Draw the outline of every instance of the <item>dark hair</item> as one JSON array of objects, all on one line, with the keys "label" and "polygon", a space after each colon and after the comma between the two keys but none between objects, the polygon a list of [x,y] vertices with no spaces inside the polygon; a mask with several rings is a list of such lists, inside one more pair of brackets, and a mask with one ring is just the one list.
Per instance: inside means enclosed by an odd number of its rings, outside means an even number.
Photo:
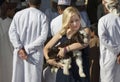
[{"label": "dark hair", "polygon": [[27,1],[31,3],[29,4],[36,5],[40,5],[41,4],[41,0],[29,0]]},{"label": "dark hair", "polygon": [[68,7],[70,6],[67,5],[58,5],[62,11],[63,10],[64,10]]},{"label": "dark hair", "polygon": [[98,35],[98,25],[99,24],[95,23],[90,26],[90,30],[95,33],[95,35],[99,36]]},{"label": "dark hair", "polygon": [[57,2],[52,1],[52,5],[51,3],[52,8],[54,8],[54,11],[57,11]]},{"label": "dark hair", "polygon": [[4,0],[0,0],[0,6],[6,1]]}]

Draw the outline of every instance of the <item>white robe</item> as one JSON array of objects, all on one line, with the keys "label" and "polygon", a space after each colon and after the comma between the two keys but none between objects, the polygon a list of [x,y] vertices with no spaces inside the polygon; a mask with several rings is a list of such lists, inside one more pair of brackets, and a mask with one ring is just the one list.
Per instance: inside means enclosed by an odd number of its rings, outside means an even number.
[{"label": "white robe", "polygon": [[[31,7],[20,11],[16,13],[14,17],[9,30],[9,34],[10,40],[14,47],[13,64],[13,73],[12,82],[42,82],[41,77],[43,65],[43,51],[44,43],[46,40],[48,32],[48,21],[46,15],[39,10],[35,8]],[[26,52],[29,57],[28,61],[24,60],[24,61],[18,56],[17,51],[24,46]]]},{"label": "white robe", "polygon": [[117,64],[116,60],[117,56],[120,52],[120,17],[116,16],[112,14],[108,14],[104,16],[99,20],[98,25],[98,32],[100,40],[100,77],[101,82],[120,82],[120,65],[118,64]]},{"label": "white robe", "polygon": [[1,73],[0,72],[1,76],[0,74],[1,78],[1,81],[0,82],[11,82],[12,70],[12,64],[13,52],[13,48],[9,40],[8,34],[8,30],[11,22],[13,20],[9,18],[5,18],[7,19],[1,19],[0,24],[1,22],[0,29],[0,65],[1,65],[0,69]]},{"label": "white robe", "polygon": [[58,32],[61,30],[62,26],[62,14],[58,16],[52,20],[50,25],[51,31],[52,36],[53,36]]}]

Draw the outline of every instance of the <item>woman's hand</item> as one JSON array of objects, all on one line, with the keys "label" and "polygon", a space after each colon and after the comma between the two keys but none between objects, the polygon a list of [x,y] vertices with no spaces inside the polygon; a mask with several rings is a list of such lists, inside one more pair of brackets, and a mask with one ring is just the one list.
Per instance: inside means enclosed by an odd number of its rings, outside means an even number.
[{"label": "woman's hand", "polygon": [[55,59],[48,59],[46,62],[51,65],[59,68],[62,68],[64,66],[61,64],[56,62]]}]

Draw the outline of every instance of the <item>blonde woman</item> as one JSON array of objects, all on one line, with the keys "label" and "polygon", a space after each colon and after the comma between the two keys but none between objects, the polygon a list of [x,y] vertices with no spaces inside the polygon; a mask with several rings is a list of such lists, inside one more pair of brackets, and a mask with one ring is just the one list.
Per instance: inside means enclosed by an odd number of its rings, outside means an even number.
[{"label": "blonde woman", "polygon": [[[64,75],[63,72],[62,65],[54,61],[54,59],[49,59],[48,53],[50,48],[52,48],[52,47],[61,43],[67,40],[72,38],[79,30],[84,30],[88,35],[89,33],[89,29],[87,28],[82,29],[80,22],[80,18],[81,19],[79,15],[79,11],[75,8],[73,7],[69,7],[65,9],[63,13],[62,28],[52,39],[48,42],[44,48],[44,55],[46,60],[48,64],[53,65],[58,67],[60,69],[57,72],[56,78],[56,82],[88,82],[88,77],[89,79],[88,73],[87,73],[85,78],[80,78],[78,71],[78,69],[77,65],[76,65],[74,60],[72,60],[71,66],[72,66],[69,71],[71,73],[68,75]],[[58,56],[61,58],[64,57],[65,53],[66,52],[67,52],[79,49],[83,49],[87,47],[89,45],[87,44],[81,44],[78,42],[79,43],[74,43],[63,48],[58,48],[61,50],[58,52]],[[87,66],[86,66],[85,70],[87,70]],[[87,62],[86,63],[85,65],[87,65]],[[87,71],[85,71],[86,74]],[[84,62],[84,59],[83,60]]]}]

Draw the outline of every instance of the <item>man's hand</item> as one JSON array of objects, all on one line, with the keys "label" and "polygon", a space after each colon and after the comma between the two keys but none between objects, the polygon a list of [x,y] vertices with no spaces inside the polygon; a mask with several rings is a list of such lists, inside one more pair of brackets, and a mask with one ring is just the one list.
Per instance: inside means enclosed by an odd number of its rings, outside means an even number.
[{"label": "man's hand", "polygon": [[120,64],[120,54],[118,55],[117,56],[117,63]]},{"label": "man's hand", "polygon": [[25,48],[23,48],[19,50],[18,53],[19,57],[24,60],[26,60],[28,57],[25,50],[23,49]]}]

